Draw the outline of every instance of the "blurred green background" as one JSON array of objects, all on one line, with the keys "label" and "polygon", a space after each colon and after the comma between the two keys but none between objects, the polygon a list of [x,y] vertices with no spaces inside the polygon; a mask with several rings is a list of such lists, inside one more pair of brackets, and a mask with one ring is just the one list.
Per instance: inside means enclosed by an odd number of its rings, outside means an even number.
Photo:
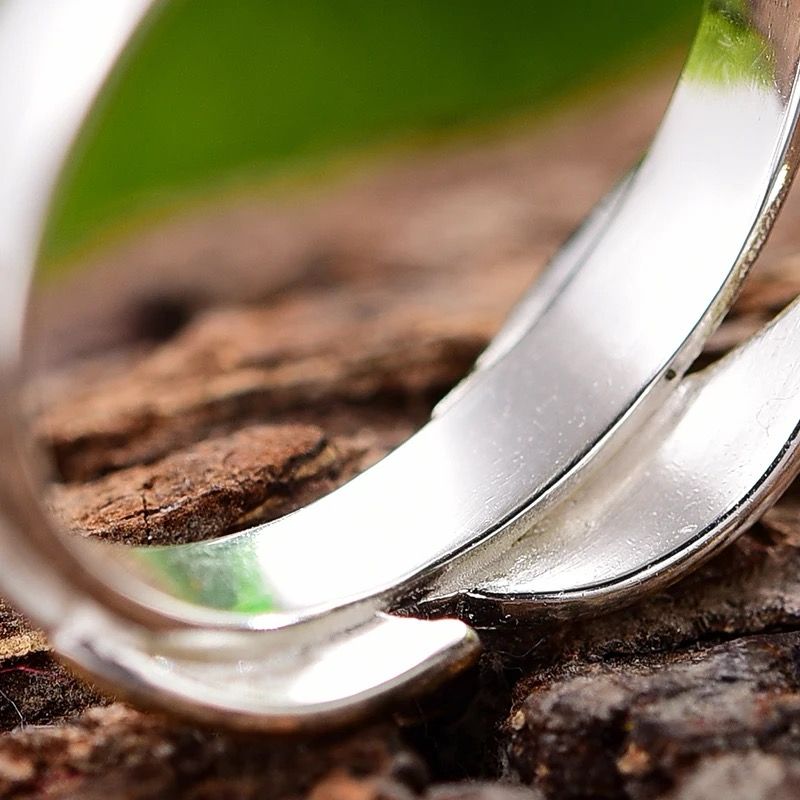
[{"label": "blurred green background", "polygon": [[341,155],[412,143],[544,111],[570,94],[648,67],[687,42],[700,8],[700,0],[582,0],[554,3],[538,0],[173,0],[158,12],[137,49],[106,94],[82,140],[58,194],[45,243],[44,261],[55,265],[103,237],[173,207],[178,200],[261,185],[295,174],[322,178]]}]

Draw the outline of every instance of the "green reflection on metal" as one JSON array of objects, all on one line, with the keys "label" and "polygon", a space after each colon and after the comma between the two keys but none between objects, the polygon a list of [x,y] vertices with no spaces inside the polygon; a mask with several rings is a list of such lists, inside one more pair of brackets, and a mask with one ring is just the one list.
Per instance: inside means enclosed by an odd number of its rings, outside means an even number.
[{"label": "green reflection on metal", "polygon": [[263,613],[278,610],[273,595],[266,583],[253,549],[240,547],[226,548],[212,557],[197,557],[197,552],[192,547],[158,548],[148,548],[135,551],[135,556],[159,587],[190,603],[221,610],[248,613]]},{"label": "green reflection on metal", "polygon": [[747,5],[743,0],[710,0],[707,4],[687,66],[686,75],[708,84],[729,85],[741,83],[758,86],[773,86],[775,79],[775,63],[773,49],[763,35],[753,24],[748,12]]}]

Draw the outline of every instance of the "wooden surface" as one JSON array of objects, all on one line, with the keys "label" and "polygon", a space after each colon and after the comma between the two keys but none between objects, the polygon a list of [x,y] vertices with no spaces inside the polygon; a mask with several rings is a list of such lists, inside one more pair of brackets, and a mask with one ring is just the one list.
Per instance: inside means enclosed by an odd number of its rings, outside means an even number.
[{"label": "wooden surface", "polygon": [[[607,97],[544,123],[536,132],[508,131],[371,167],[313,197],[245,201],[195,212],[117,247],[40,299],[40,316],[46,320],[44,406],[36,414],[37,435],[54,453],[64,478],[48,494],[54,511],[75,533],[137,543],[186,541],[216,535],[286,513],[337,486],[388,452],[424,422],[434,402],[467,370],[513,301],[587,209],[642,152],[670,90],[667,80]],[[45,640],[8,607],[0,604],[0,752],[0,796],[72,798],[312,798],[316,800],[399,798],[582,798],[778,800],[800,796],[800,492],[793,490],[760,524],[707,566],[667,591],[616,614],[546,629],[534,626],[482,633],[488,648],[478,668],[421,705],[320,740],[240,739],[218,731],[202,731],[135,711],[101,697],[51,659]],[[710,342],[705,361],[739,341],[800,292],[800,202],[794,200],[730,318]]]}]

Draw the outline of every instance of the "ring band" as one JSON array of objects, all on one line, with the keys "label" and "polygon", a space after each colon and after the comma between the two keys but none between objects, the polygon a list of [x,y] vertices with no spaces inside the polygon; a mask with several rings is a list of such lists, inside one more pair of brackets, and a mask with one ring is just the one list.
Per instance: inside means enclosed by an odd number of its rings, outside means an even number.
[{"label": "ring band", "polygon": [[[29,284],[53,188],[71,145],[106,76],[154,4],[148,0],[52,0],[34,11],[28,0],[9,0],[0,13],[0,303],[0,418],[5,454],[0,463],[1,590],[45,629],[55,649],[97,680],[138,700],[208,721],[242,728],[291,730],[347,721],[393,695],[429,686],[475,658],[478,637],[463,621],[407,617],[412,595],[434,614],[452,610],[452,597],[470,596],[514,615],[591,597],[592,604],[632,599],[654,579],[671,580],[679,566],[706,555],[744,523],[745,513],[723,519],[711,508],[714,536],[687,530],[682,540],[669,537],[674,520],[643,538],[657,547],[608,551],[628,536],[619,526],[599,551],[558,533],[565,528],[564,498],[580,498],[584,513],[599,494],[614,521],[610,478],[591,477],[597,464],[616,458],[618,480],[646,458],[626,443],[653,429],[652,459],[679,439],[687,417],[708,418],[701,401],[762,357],[793,329],[790,312],[745,352],[700,379],[680,380],[729,306],[774,221],[797,165],[798,63],[800,52],[800,1],[707,2],[696,40],[658,134],[647,156],[563,250],[545,280],[526,297],[467,380],[448,398],[428,425],[380,463],[324,499],[280,520],[217,541],[109,555],[60,535],[41,504],[37,462],[24,433],[19,397],[24,371],[22,337]],[[764,441],[733,495],[752,479],[763,489],[746,509],[751,515],[776,492],[793,468],[796,419],[789,405],[781,411],[781,465],[771,481],[757,481],[776,465],[775,440]],[[212,589],[239,581],[243,562],[257,578],[263,610],[243,615]],[[733,416],[717,437],[722,443],[742,429]],[[666,430],[657,412],[666,406],[671,415]]]}]

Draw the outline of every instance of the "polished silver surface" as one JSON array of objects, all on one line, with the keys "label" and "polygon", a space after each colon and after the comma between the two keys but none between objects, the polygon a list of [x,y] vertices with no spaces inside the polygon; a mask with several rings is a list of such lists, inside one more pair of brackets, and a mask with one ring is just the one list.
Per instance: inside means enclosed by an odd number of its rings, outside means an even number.
[{"label": "polished silver surface", "polygon": [[[722,25],[724,4],[710,4],[686,68],[655,141],[613,212],[613,217],[581,262],[539,308],[536,323],[488,364],[433,421],[386,459],[330,496],[276,522],[222,539],[146,554],[158,586],[200,606],[235,609],[243,562],[251,566],[244,576],[252,603],[254,585],[260,587],[264,610],[305,618],[347,603],[409,587],[471,547],[486,544],[490,536],[511,536],[566,491],[608,436],[621,437],[671,391],[729,305],[770,224],[796,162],[789,146],[795,130],[798,96],[796,84],[778,81],[776,57],[766,50],[772,19],[763,18],[764,30],[734,18],[738,39]],[[791,48],[790,75],[796,76],[800,31],[795,24]]]},{"label": "polished silver surface", "polygon": [[800,304],[799,300],[770,325],[719,362],[683,380],[678,391],[616,451],[590,472],[575,490],[530,526],[520,527],[512,544],[503,550],[487,548],[441,576],[422,604],[437,607],[455,602],[476,612],[484,624],[509,616],[561,614],[599,603],[613,606],[641,589],[654,589],[725,545],[732,536],[742,532],[789,484],[799,467],[798,434],[800,430]]},{"label": "polished silver surface", "polygon": [[136,699],[200,719],[250,729],[292,730],[346,721],[396,695],[426,688],[474,659],[479,644],[462,621],[399,618],[389,615],[415,596],[418,609],[437,614],[460,607],[497,625],[509,617],[594,609],[628,600],[670,579],[729,540],[788,482],[797,467],[799,309],[794,308],[738,352],[702,375],[680,379],[725,311],[764,241],[796,167],[800,0],[759,0],[707,3],[693,49],[650,153],[561,252],[544,281],[525,298],[467,380],[442,404],[429,424],[385,460],[328,497],[278,521],[221,539],[180,547],[109,553],[58,534],[41,505],[37,461],[27,446],[19,405],[23,315],[39,237],[58,172],[103,80],[152,3],[142,0],[6,0],[0,7],[0,317],[0,432],[5,446],[0,464],[0,588],[45,627],[56,649],[98,680]]},{"label": "polished silver surface", "polygon": [[104,631],[93,618],[90,631],[61,630],[54,643],[60,653],[80,667],[144,704],[167,704],[170,713],[247,730],[295,731],[344,724],[388,703],[432,688],[473,662],[478,646],[477,635],[456,619],[431,621],[378,614],[350,629],[332,628],[312,645],[300,635],[277,643],[266,640],[263,632],[180,636],[162,632],[156,636],[142,632]]},{"label": "polished silver surface", "polygon": [[569,282],[585,264],[594,246],[612,223],[632,182],[632,176],[625,176],[595,207],[579,227],[553,257],[542,274],[511,311],[498,332],[476,361],[472,372],[447,394],[434,408],[432,418],[441,415],[480,379],[482,373],[511,350],[542,317]]},{"label": "polished silver surface", "polygon": [[153,0],[69,0],[65,3],[58,0],[4,0],[0,5],[0,191],[0,264],[3,284],[0,299],[0,357],[7,367],[18,355],[27,292],[51,194],[75,136],[109,68],[151,4]]}]

